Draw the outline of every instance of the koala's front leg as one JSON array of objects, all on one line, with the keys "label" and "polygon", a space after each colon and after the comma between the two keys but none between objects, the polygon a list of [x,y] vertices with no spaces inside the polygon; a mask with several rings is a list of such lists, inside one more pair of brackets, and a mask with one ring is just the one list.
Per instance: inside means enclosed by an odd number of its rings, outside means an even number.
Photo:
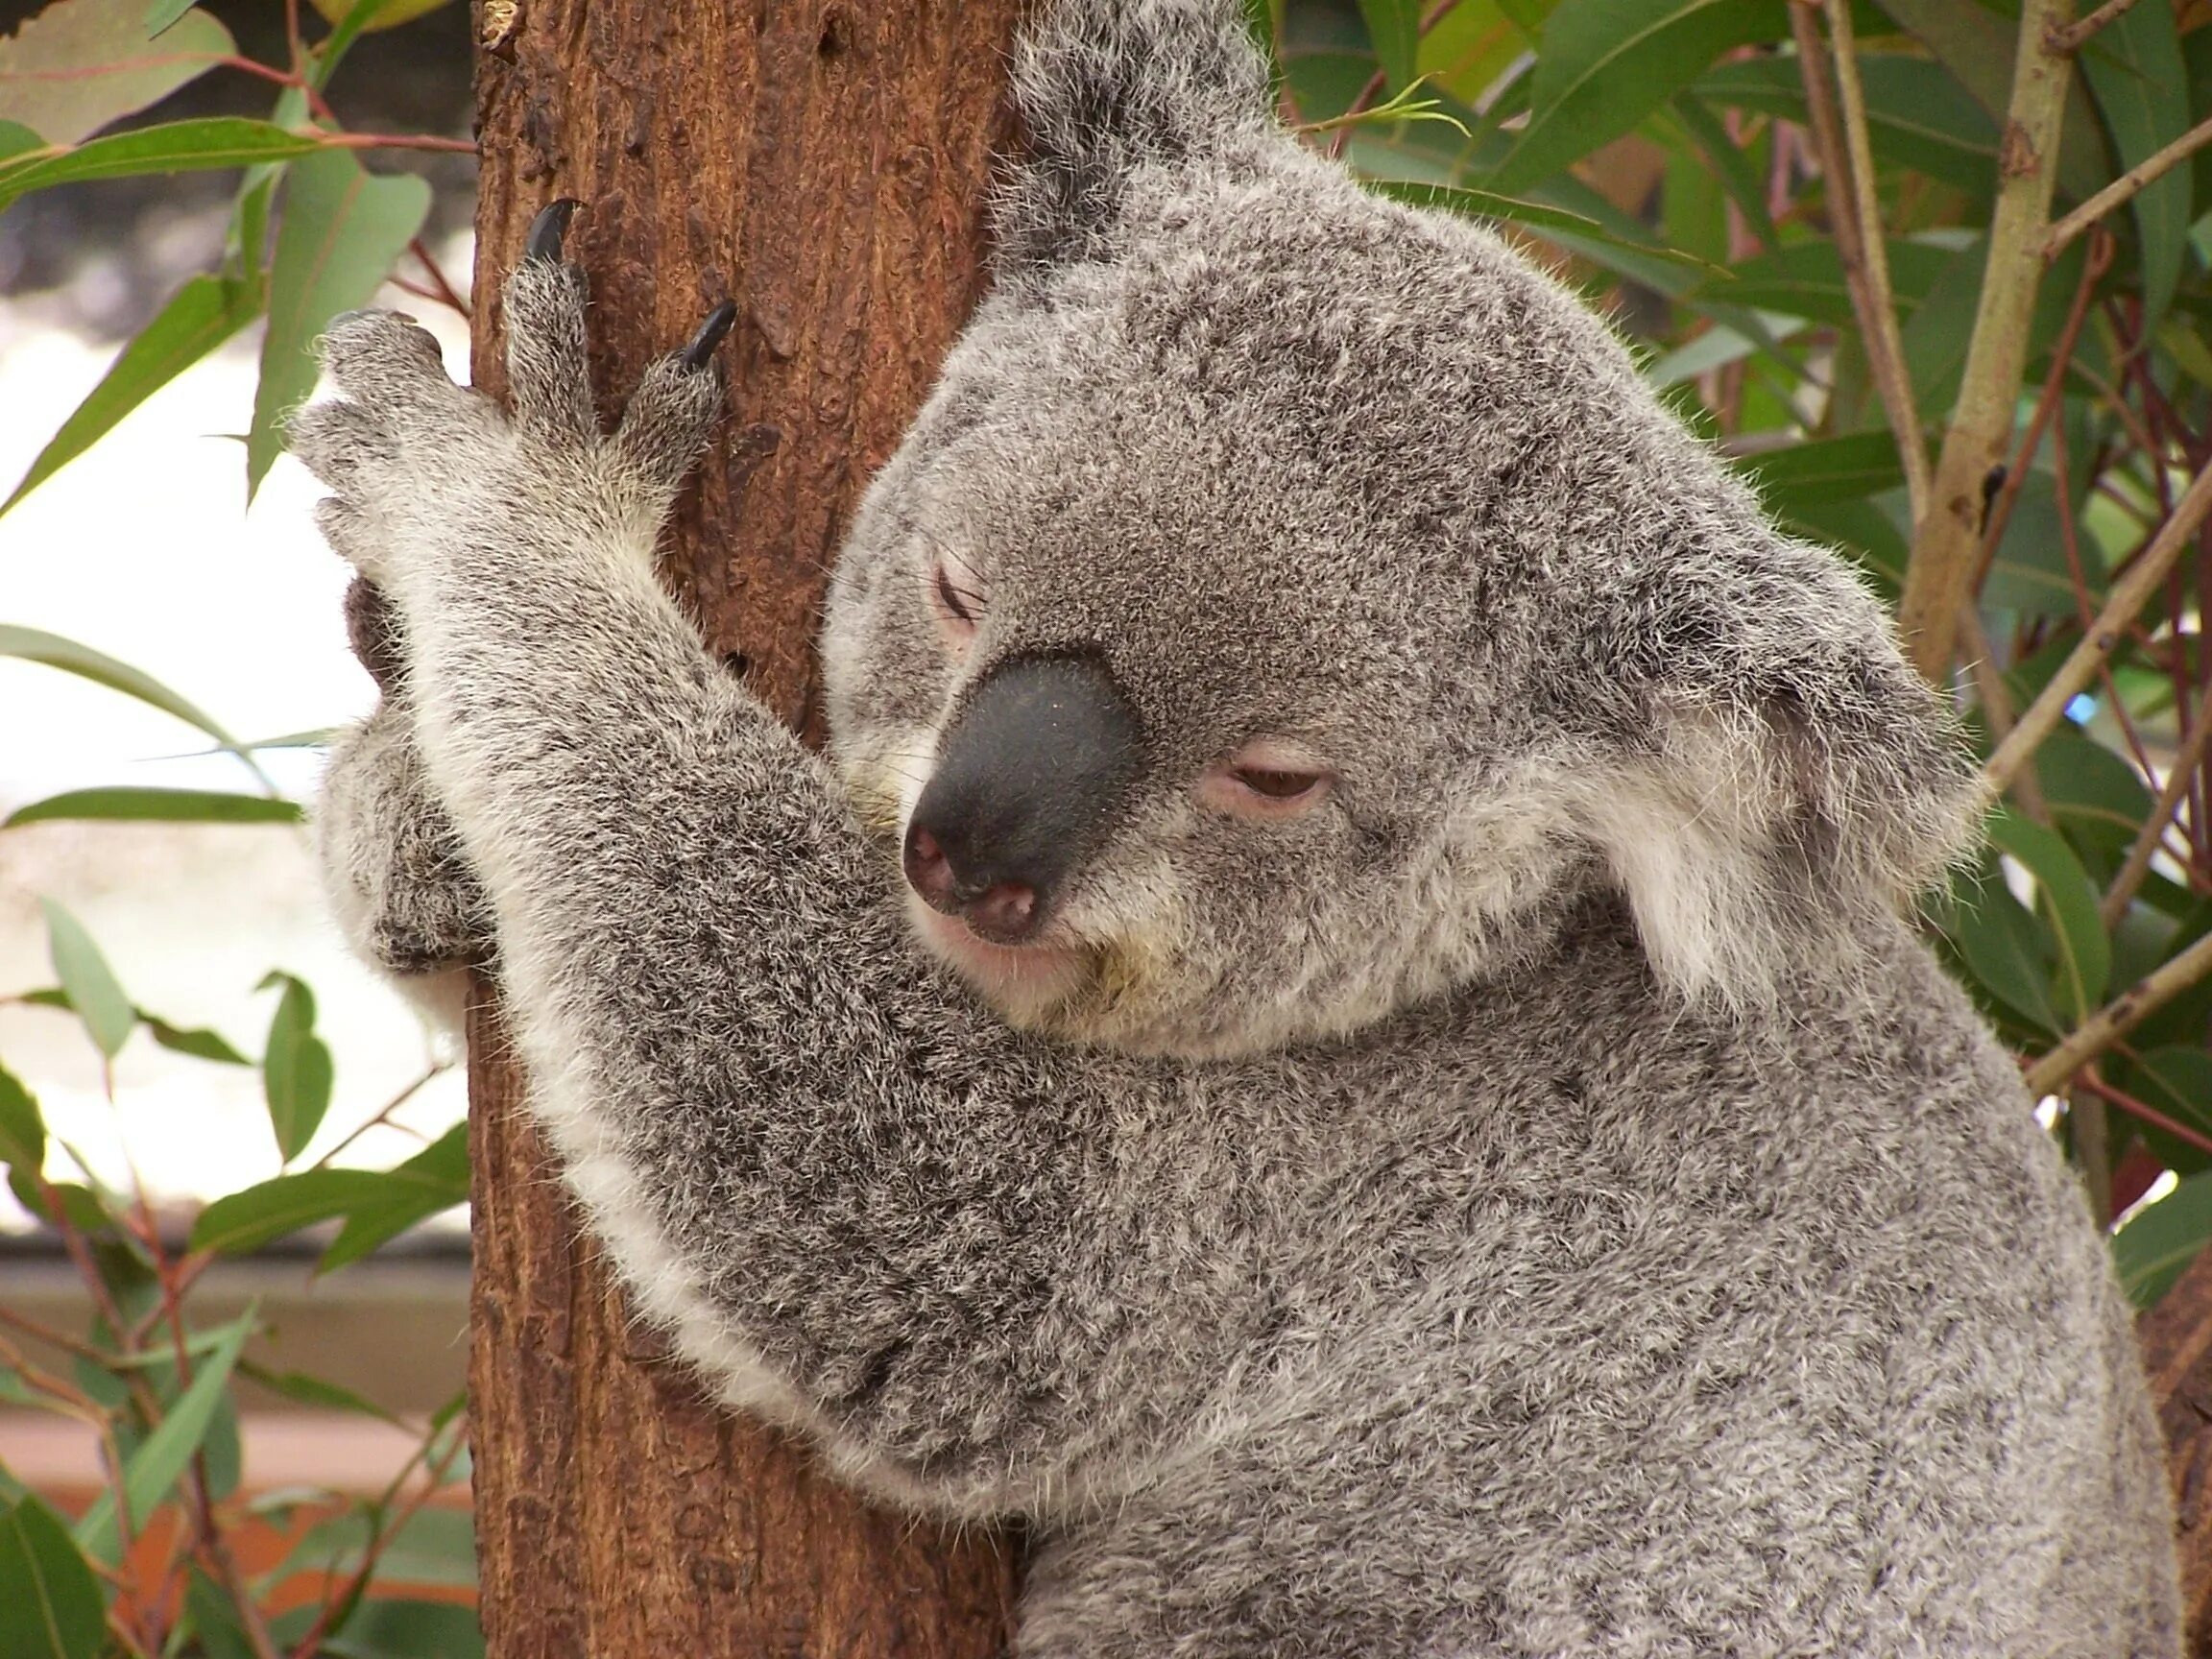
[{"label": "koala's front leg", "polygon": [[[489,909],[449,821],[432,794],[413,734],[414,718],[406,704],[404,643],[388,601],[367,578],[358,576],[346,597],[347,620],[353,650],[379,686],[379,702],[369,717],[335,740],[312,814],[316,849],[328,897],[349,941],[363,957],[398,979],[410,993],[428,994],[428,981],[489,958],[491,939]],[[428,999],[440,1015],[450,1015],[441,995]]]},{"label": "koala's front leg", "polygon": [[447,381],[429,338],[389,313],[345,319],[330,332],[328,365],[349,400],[310,410],[294,424],[294,445],[343,505],[382,526],[376,579],[393,597],[408,637],[408,697],[426,774],[484,890],[532,1103],[637,1300],[725,1395],[819,1433],[838,1469],[881,1490],[971,1514],[1052,1503],[1129,1474],[1190,1422],[1261,1307],[1246,1279],[1223,1268],[1248,1238],[1227,1193],[1199,1194],[1222,1214],[1179,1217],[1168,1229],[1214,1262],[1195,1288],[1178,1258],[1118,1248],[1163,1201],[1110,1173],[1117,1144],[1156,1115],[1164,1142],[1208,1120],[1171,1074],[1104,1056],[1075,1061],[1013,1034],[945,981],[906,940],[891,861],[869,848],[827,765],[725,675],[652,572],[653,542],[723,400],[709,356],[726,315],[647,373],[616,434],[599,433],[586,373],[582,276],[557,261],[557,217],[505,291],[514,415]]}]

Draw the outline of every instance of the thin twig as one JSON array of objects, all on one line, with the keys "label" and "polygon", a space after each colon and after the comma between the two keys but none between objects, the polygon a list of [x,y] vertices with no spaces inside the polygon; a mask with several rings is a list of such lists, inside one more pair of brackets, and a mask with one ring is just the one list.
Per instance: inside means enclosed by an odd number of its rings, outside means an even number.
[{"label": "thin twig", "polygon": [[1898,619],[1919,671],[1933,683],[1948,684],[1955,656],[1959,616],[1969,602],[1982,537],[1983,483],[1995,467],[2009,461],[2018,395],[2025,375],[2032,315],[2043,265],[2040,255],[2054,185],[2058,136],[2072,68],[2070,60],[2050,57],[2041,44],[2048,31],[2070,21],[2072,0],[2023,0],[2010,97],[1999,155],[1999,180],[1977,311],[1959,394],[1933,480],[1929,511],[1916,526]]},{"label": "thin twig", "polygon": [[2092,36],[2116,20],[2135,4],[2137,0],[2107,0],[2085,17],[2070,25],[2052,29],[2045,37],[2047,50],[2056,55],[2073,55]]},{"label": "thin twig", "polygon": [[320,1169],[326,1166],[369,1130],[389,1123],[393,1114],[402,1107],[430,1082],[450,1069],[445,1063],[433,1066],[404,1086],[369,1118],[361,1123],[317,1160],[311,1167]]},{"label": "thin twig", "polygon": [[459,295],[421,238],[418,236],[409,243],[409,251],[427,274],[437,297],[466,320],[472,320],[469,303]]},{"label": "thin twig", "polygon": [[2108,931],[2124,916],[2146,878],[2175,811],[2212,742],[2212,697],[2204,701],[2176,755],[2152,810],[2100,903],[2101,920]]},{"label": "thin twig", "polygon": [[2056,1091],[2079,1070],[2176,997],[2199,983],[2212,969],[2212,934],[2207,934],[2106,1004],[2055,1048],[2035,1061],[2024,1075],[2031,1094],[2038,1098]]},{"label": "thin twig", "polygon": [[2105,605],[2080,643],[1991,757],[1984,773],[1992,790],[2002,792],[2046,736],[2056,727],[2068,704],[2094,679],[2115,652],[2125,635],[2212,509],[2212,463],[2199,473],[2146,550],[2112,586]]},{"label": "thin twig", "polygon": [[2046,262],[2053,260],[2089,226],[2128,201],[2212,140],[2212,118],[2208,118],[2125,173],[2051,227],[2042,243],[2042,256]]},{"label": "thin twig", "polygon": [[1847,0],[1823,0],[1835,44],[1834,64],[1840,109],[1831,93],[1822,43],[1808,0],[1799,0],[1790,8],[1813,128],[1827,182],[1829,217],[1871,371],[1903,463],[1911,519],[1916,526],[1926,512],[1930,483],[1927,456],[1896,320],[1872,156]]},{"label": "thin twig", "polygon": [[2101,229],[2094,238],[2073,302],[2053,351],[2050,368],[2026,432],[2008,468],[2004,481],[1988,509],[1972,590],[1978,597],[2008,526],[2009,520],[2044,437],[2062,403],[2066,378],[2095,287],[2108,268],[2115,248],[2111,237]]},{"label": "thin twig", "polygon": [[2202,1151],[2212,1153],[2212,1138],[2178,1122],[2142,1101],[2107,1084],[2091,1070],[2084,1070],[2075,1080],[2076,1087],[2095,1094],[2129,1115]]}]

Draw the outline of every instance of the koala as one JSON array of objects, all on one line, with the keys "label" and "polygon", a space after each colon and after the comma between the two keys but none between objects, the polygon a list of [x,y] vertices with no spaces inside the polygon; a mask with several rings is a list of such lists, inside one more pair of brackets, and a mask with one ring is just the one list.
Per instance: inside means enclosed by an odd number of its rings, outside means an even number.
[{"label": "koala", "polygon": [[390,313],[341,319],[325,347],[341,397],[298,418],[292,445],[331,492],[320,522],[393,610],[397,694],[333,757],[320,833],[338,911],[366,953],[398,971],[467,953],[494,956],[540,1118],[637,1303],[725,1401],[803,1432],[839,1478],[917,1512],[1020,1522],[1035,1541],[1017,1638],[1027,1659],[1201,1656],[2175,1655],[2181,1640],[2161,1444],[2102,1241],[2005,1053],[1900,914],[1971,836],[1980,797],[1940,701],[1904,663],[1882,610],[1832,553],[1795,541],[1655,399],[1605,326],[1485,227],[1381,201],[1278,128],[1237,0],[1048,0],[1020,47],[1015,90],[1028,138],[998,203],[995,283],[851,526],[826,606],[830,754],[809,753],[714,661],[653,573],[656,537],[724,401],[710,354],[727,311],[644,376],[611,436],[597,426],[586,369],[587,294],[551,208],[506,288],[512,411],[447,381],[428,337]]}]

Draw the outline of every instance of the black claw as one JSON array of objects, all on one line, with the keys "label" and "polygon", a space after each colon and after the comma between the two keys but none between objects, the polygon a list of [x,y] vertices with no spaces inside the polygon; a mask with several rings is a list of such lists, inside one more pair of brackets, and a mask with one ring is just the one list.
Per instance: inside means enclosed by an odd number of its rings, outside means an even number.
[{"label": "black claw", "polygon": [[527,234],[524,251],[525,259],[555,263],[560,261],[566,230],[580,204],[572,199],[561,199],[542,208],[534,219]]},{"label": "black claw", "polygon": [[679,355],[680,364],[687,372],[698,373],[708,366],[715,350],[733,325],[737,314],[734,302],[726,300],[712,310]]}]

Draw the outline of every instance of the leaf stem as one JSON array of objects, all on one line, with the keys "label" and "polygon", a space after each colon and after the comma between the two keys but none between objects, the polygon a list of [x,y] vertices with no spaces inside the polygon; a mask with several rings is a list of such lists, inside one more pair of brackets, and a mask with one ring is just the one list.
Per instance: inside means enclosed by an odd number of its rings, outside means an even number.
[{"label": "leaf stem", "polygon": [[2205,698],[2175,755],[2156,802],[2100,904],[2101,920],[2108,931],[2125,915],[2147,876],[2176,808],[2212,745],[2212,697]]},{"label": "leaf stem", "polygon": [[2128,201],[2212,140],[2212,118],[2206,119],[2119,177],[2050,228],[2042,243],[2042,257],[2047,262],[2054,259],[2088,227]]}]

